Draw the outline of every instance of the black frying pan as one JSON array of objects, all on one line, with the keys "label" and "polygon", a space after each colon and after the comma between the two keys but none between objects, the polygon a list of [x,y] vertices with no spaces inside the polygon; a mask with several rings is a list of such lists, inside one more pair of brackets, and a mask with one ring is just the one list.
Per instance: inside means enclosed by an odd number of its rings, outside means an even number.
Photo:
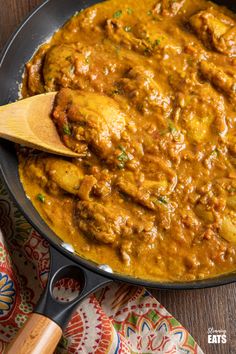
[{"label": "black frying pan", "polygon": [[[232,273],[212,279],[190,282],[175,282],[171,283],[148,281],[105,271],[98,265],[84,259],[70,252],[63,247],[63,241],[47,226],[31,203],[26,197],[18,176],[18,163],[14,145],[9,142],[0,140],[0,169],[8,189],[26,218],[32,225],[50,244],[51,256],[51,266],[48,284],[34,312],[36,317],[32,316],[32,321],[24,332],[23,337],[19,337],[11,349],[9,349],[9,353],[17,353],[20,347],[23,353],[30,353],[34,351],[24,351],[23,343],[24,339],[29,339],[31,329],[35,327],[35,323],[42,323],[38,328],[38,334],[30,346],[38,346],[33,353],[52,353],[61,335],[60,328],[64,328],[77,305],[89,294],[98,288],[114,280],[125,282],[135,285],[163,289],[193,289],[211,287],[236,282],[236,273]],[[24,65],[32,56],[39,45],[43,43],[77,11],[95,4],[102,0],[48,0],[36,9],[25,21],[13,36],[3,51],[0,61],[0,106],[18,100],[18,85],[22,80]],[[52,294],[52,288],[56,281],[66,277],[80,279],[82,287],[79,297],[68,303],[62,303],[55,300]],[[40,342],[43,346],[39,345],[39,337],[47,331],[51,331],[53,342]],[[219,4],[227,6],[236,12],[236,3],[229,0],[217,0]]]}]

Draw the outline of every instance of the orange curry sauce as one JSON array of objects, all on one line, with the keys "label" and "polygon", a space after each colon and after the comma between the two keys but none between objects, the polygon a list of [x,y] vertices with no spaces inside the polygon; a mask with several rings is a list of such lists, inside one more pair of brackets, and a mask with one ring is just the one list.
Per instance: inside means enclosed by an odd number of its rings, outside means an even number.
[{"label": "orange curry sauce", "polygon": [[20,176],[27,195],[48,225],[65,241],[73,245],[78,254],[99,264],[108,264],[115,271],[146,279],[188,281],[216,276],[236,269],[236,52],[236,16],[228,10],[205,0],[147,0],[143,1],[125,0],[110,0],[75,14],[52,38],[50,42],[42,45],[27,66],[22,90],[25,97],[56,90],[60,91],[54,106],[53,118],[64,143],[79,154],[78,159],[68,159],[24,149],[19,152]]}]

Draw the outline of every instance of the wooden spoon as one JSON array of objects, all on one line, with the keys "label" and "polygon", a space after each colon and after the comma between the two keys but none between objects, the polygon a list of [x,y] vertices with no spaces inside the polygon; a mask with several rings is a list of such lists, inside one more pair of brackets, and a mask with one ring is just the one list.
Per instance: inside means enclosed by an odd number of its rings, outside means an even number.
[{"label": "wooden spoon", "polygon": [[49,93],[41,94],[12,103],[4,106],[0,106],[0,137],[25,146],[51,153],[71,157],[78,157],[78,154],[72,151],[63,144],[57,132],[57,130],[50,116],[52,111],[54,99],[57,93],[55,92],[51,92]]}]

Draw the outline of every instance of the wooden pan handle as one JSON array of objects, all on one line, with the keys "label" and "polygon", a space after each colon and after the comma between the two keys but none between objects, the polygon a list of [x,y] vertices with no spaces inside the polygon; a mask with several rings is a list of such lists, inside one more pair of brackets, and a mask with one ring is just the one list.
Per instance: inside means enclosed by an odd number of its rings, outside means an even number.
[{"label": "wooden pan handle", "polygon": [[33,313],[28,320],[22,329],[20,330],[15,339],[9,346],[6,350],[5,354],[49,354],[53,353],[62,335],[62,330],[55,322],[48,318],[44,316],[39,314]]},{"label": "wooden pan handle", "polygon": [[[66,328],[67,324],[76,308],[86,297],[97,289],[111,282],[111,279],[82,267],[67,256],[62,254],[55,248],[51,246],[50,251],[51,256],[50,271],[47,285],[42,294],[33,314],[30,317],[22,329],[21,328],[15,339],[6,349],[5,354],[52,354],[55,350],[58,343],[62,335],[62,331]],[[69,278],[79,282],[81,286],[80,292],[77,297],[67,302],[60,301],[56,299],[53,293],[53,288],[58,280]]]}]

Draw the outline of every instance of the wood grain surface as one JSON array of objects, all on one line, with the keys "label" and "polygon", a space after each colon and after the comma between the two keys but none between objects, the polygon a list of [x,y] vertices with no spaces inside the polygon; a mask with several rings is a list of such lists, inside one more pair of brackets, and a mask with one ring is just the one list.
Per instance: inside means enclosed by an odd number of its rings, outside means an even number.
[{"label": "wood grain surface", "polygon": [[24,326],[20,329],[13,343],[9,345],[4,354],[50,354],[54,352],[60,340],[62,335],[62,331],[60,327],[54,322],[48,318],[43,316],[39,314],[33,313],[26,322]]},{"label": "wood grain surface", "polygon": [[[211,289],[190,291],[163,291],[153,290],[152,292],[157,299],[166,307],[168,311],[176,317],[189,331],[202,348],[205,354],[236,354],[236,283],[230,285]],[[24,17],[36,6],[44,2],[39,0],[0,0],[0,51],[11,34],[17,27]],[[207,339],[207,330],[212,327],[218,330],[222,329],[227,331],[227,344],[208,344]]]}]

